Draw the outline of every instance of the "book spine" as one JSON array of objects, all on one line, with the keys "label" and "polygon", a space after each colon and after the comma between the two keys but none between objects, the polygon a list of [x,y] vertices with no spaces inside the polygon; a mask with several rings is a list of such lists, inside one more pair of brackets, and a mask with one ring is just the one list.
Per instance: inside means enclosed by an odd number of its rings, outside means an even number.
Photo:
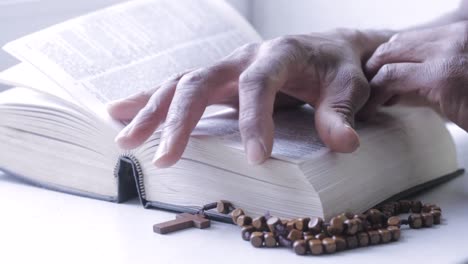
[{"label": "book spine", "polygon": [[129,154],[121,154],[119,159],[114,169],[114,176],[118,178],[118,190],[119,196],[118,202],[123,202],[136,196],[138,196],[145,207],[146,202],[146,198],[143,180],[143,175],[142,170],[140,164],[137,159],[133,155]]}]

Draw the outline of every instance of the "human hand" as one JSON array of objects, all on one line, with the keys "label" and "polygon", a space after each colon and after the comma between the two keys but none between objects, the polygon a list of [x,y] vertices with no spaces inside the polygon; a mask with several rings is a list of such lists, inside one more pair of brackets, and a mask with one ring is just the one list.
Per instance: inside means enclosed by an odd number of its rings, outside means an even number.
[{"label": "human hand", "polygon": [[355,113],[363,106],[369,95],[369,86],[362,70],[363,57],[369,56],[378,45],[386,40],[380,36],[372,38],[361,32],[349,30],[337,30],[330,33],[288,36],[271,40],[258,44],[249,44],[239,48],[225,58],[210,67],[189,71],[169,79],[154,90],[142,93],[111,103],[107,109],[113,118],[120,120],[133,120],[115,139],[122,148],[129,149],[139,146],[164,122],[161,142],[153,163],[159,167],[169,167],[180,159],[188,142],[190,134],[200,119],[206,107],[215,104],[230,104],[239,107],[239,126],[243,143],[250,163],[259,164],[270,156],[273,144],[274,125],[272,117],[276,98],[292,97],[315,107],[315,125],[320,137],[327,146],[337,152],[353,152],[359,145],[359,138],[353,127]]},{"label": "human hand", "polygon": [[438,106],[444,115],[464,129],[468,131],[468,22],[460,22],[435,28],[405,32],[394,35],[388,42],[381,45],[367,62],[365,68],[368,76],[374,76],[371,81],[371,97],[359,114],[362,118],[366,119],[372,116],[380,105],[391,105],[397,102],[399,97],[408,95],[414,98],[416,96]]}]

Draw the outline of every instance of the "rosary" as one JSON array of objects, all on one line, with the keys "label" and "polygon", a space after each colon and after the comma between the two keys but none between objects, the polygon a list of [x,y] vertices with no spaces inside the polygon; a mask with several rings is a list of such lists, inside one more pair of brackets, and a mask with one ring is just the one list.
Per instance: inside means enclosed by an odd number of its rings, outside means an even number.
[{"label": "rosary", "polygon": [[[210,226],[210,221],[205,214],[205,211],[215,209],[222,214],[230,214],[234,223],[241,227],[241,236],[243,240],[250,241],[251,245],[257,248],[265,247],[269,248],[282,247],[291,248],[298,255],[304,255],[309,254],[313,255],[330,254],[344,250],[397,241],[400,237],[400,227],[405,224],[414,229],[436,225],[441,223],[441,208],[433,204],[424,204],[420,201],[401,200],[396,202],[391,202],[369,210],[363,214],[343,213],[331,218],[327,223],[321,217],[307,217],[285,220],[272,216],[268,213],[253,219],[240,208],[234,208],[229,201],[221,201],[205,205],[195,214],[184,213],[177,215],[175,220],[154,225],[153,229],[155,233],[164,234],[191,227],[206,228]],[[410,213],[407,219],[402,219],[397,215]]]}]

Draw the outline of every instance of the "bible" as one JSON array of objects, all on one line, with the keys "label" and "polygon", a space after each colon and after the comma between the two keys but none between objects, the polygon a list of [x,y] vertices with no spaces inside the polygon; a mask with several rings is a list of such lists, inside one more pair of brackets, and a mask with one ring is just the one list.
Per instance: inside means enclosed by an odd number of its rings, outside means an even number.
[{"label": "bible", "polygon": [[[244,155],[235,110],[215,106],[208,108],[193,133],[181,160],[171,168],[155,168],[151,161],[159,143],[160,132],[156,131],[142,146],[130,151],[121,151],[113,140],[124,125],[110,119],[105,109],[106,102],[155,87],[166,78],[188,69],[207,66],[225,56],[241,45],[262,40],[258,33],[224,1],[202,1],[138,0],[112,6],[56,25],[13,41],[4,46],[4,50],[19,59],[20,63],[0,73],[0,81],[15,87],[0,94],[0,169],[47,188],[120,203],[138,195],[145,208],[156,208],[184,212],[195,212],[204,204],[219,200],[228,200],[254,217],[268,212],[279,217],[292,218],[300,215],[329,217],[345,211],[361,212],[392,197],[413,192],[448,179],[460,173],[457,163],[454,143],[441,118],[432,110],[424,108],[393,108],[381,112],[370,122],[355,125],[362,141],[360,148],[352,154],[333,153],[320,141],[314,128],[314,108],[307,106],[275,112],[275,140],[272,157],[260,166],[249,166]],[[229,221],[227,217],[211,212],[213,218]]]}]

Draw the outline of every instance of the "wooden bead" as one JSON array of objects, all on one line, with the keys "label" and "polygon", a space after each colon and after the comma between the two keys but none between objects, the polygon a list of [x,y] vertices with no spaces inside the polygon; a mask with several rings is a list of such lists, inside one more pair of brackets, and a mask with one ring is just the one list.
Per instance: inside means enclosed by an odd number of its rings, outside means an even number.
[{"label": "wooden bead", "polygon": [[374,230],[372,230],[367,232],[369,236],[369,244],[371,245],[375,245],[380,243],[381,238],[379,232]]},{"label": "wooden bead", "polygon": [[242,227],[241,231],[241,235],[243,240],[248,241],[250,240],[250,237],[253,232],[255,232],[255,228],[252,226],[246,226]]},{"label": "wooden bead", "polygon": [[290,231],[294,229],[295,229],[295,224],[296,220],[290,220],[292,221],[288,221],[286,224],[286,228],[289,232]]},{"label": "wooden bead", "polygon": [[422,207],[422,202],[420,201],[412,201],[411,204],[411,212],[414,213],[421,213]]},{"label": "wooden bead", "polygon": [[392,235],[390,231],[386,229],[379,229],[378,231],[380,235],[381,241],[383,243],[387,243],[391,241],[392,239]]},{"label": "wooden bead", "polygon": [[345,231],[347,235],[354,235],[358,232],[359,224],[357,220],[355,219],[348,219],[344,221]]},{"label": "wooden bead", "polygon": [[298,255],[305,255],[307,252],[308,242],[307,244],[305,240],[296,240],[293,244],[293,248],[294,252]]},{"label": "wooden bead", "polygon": [[322,231],[323,219],[319,217],[314,217],[310,219],[308,223],[308,228],[311,233],[315,235],[321,233]]},{"label": "wooden bead", "polygon": [[343,233],[344,227],[344,219],[341,217],[334,217],[330,220],[330,224],[327,228],[328,233],[331,235],[340,235]]},{"label": "wooden bead", "polygon": [[390,217],[387,221],[387,224],[390,226],[400,226],[400,217],[398,216],[394,216]]},{"label": "wooden bead", "polygon": [[277,246],[277,242],[276,238],[273,233],[269,232],[268,232],[264,234],[264,242],[266,247],[271,248],[275,247]]},{"label": "wooden bead", "polygon": [[322,240],[322,244],[326,253],[330,253],[329,254],[337,252],[336,251],[336,244],[334,239],[327,237]]},{"label": "wooden bead", "polygon": [[367,214],[367,219],[372,225],[376,225],[381,224],[383,215],[378,209],[370,209]]},{"label": "wooden bead", "polygon": [[237,218],[236,224],[241,227],[251,225],[252,223],[252,218],[248,216],[244,215],[242,215],[238,217]]},{"label": "wooden bead", "polygon": [[278,237],[278,241],[279,245],[280,245],[287,248],[291,248],[293,246],[293,242],[290,240],[289,240],[285,237],[281,235],[279,236]]},{"label": "wooden bead", "polygon": [[400,207],[400,212],[403,213],[409,213],[411,206],[411,202],[408,200],[401,200],[399,201]]},{"label": "wooden bead", "polygon": [[429,212],[433,215],[434,221],[432,222],[436,225],[440,224],[441,222],[441,212],[437,210],[431,210],[431,212]]},{"label": "wooden bead", "polygon": [[302,232],[296,229],[291,230],[288,234],[287,239],[292,240],[290,241],[294,241],[299,240],[303,238],[302,233]]},{"label": "wooden bead", "polygon": [[360,219],[362,221],[367,219],[367,216],[363,214],[355,214],[354,217],[356,219]]},{"label": "wooden bead", "polygon": [[394,207],[394,214],[397,215],[401,214],[401,210],[400,203],[398,202],[392,202],[392,203]]},{"label": "wooden bead", "polygon": [[359,232],[363,231],[363,227],[362,220],[359,218],[353,218],[357,224],[357,232]]},{"label": "wooden bead", "polygon": [[280,219],[277,217],[270,217],[267,221],[267,225],[270,231],[271,232],[276,233],[276,228],[277,226],[282,224]]},{"label": "wooden bead", "polygon": [[435,204],[424,204],[422,208],[422,212],[425,213],[427,213],[431,211],[433,207],[437,207],[436,206]]},{"label": "wooden bead", "polygon": [[393,242],[394,241],[400,240],[399,239],[401,234],[400,229],[399,227],[395,226],[390,226],[386,228],[388,229],[386,230],[389,230],[391,234]]},{"label": "wooden bead", "polygon": [[355,214],[354,214],[350,212],[346,212],[345,215],[347,219],[353,219]]},{"label": "wooden bead", "polygon": [[361,232],[357,233],[357,235],[359,246],[364,247],[369,245],[369,236],[367,232]]},{"label": "wooden bead", "polygon": [[430,213],[423,213],[421,214],[422,218],[423,226],[426,227],[432,227],[434,222],[434,218],[432,214]]},{"label": "wooden bead", "polygon": [[311,219],[307,217],[303,218],[300,218],[295,221],[294,226],[297,229],[301,231],[307,231],[308,229],[308,224]]},{"label": "wooden bead", "polygon": [[237,218],[242,215],[244,215],[244,211],[242,209],[238,208],[234,210],[233,210],[231,214],[233,222],[236,223],[237,223]]},{"label": "wooden bead", "polygon": [[309,249],[312,255],[319,255],[323,254],[324,249],[323,248],[322,241],[317,239],[313,239],[308,241]]},{"label": "wooden bead", "polygon": [[346,241],[344,237],[340,236],[332,236],[333,240],[335,240],[336,247],[336,251],[342,251],[346,249],[347,247]]},{"label": "wooden bead", "polygon": [[308,234],[310,235],[304,235],[303,237],[305,241],[310,241],[308,240],[316,239],[314,235]]},{"label": "wooden bead", "polygon": [[349,249],[353,249],[358,247],[359,245],[358,239],[356,235],[349,235],[351,236],[347,236],[346,239],[347,248]]},{"label": "wooden bead", "polygon": [[263,216],[259,216],[252,220],[252,226],[256,228],[257,230],[262,231],[266,230],[267,228],[266,222],[266,218]]},{"label": "wooden bead", "polygon": [[432,209],[430,210],[437,210],[441,212],[442,212],[441,208],[438,206],[434,206],[430,208]]},{"label": "wooden bead", "polygon": [[328,236],[326,234],[322,232],[323,233],[320,233],[316,235],[315,234],[315,238],[320,239],[318,240],[322,240]]},{"label": "wooden bead", "polygon": [[259,248],[263,246],[264,238],[264,236],[262,232],[253,232],[250,237],[250,241],[253,247]]},{"label": "wooden bead", "polygon": [[422,218],[420,214],[412,213],[408,218],[409,223],[410,227],[414,229],[418,229],[422,227],[423,223],[422,222]]},{"label": "wooden bead", "polygon": [[227,201],[222,200],[217,202],[217,212],[219,213],[226,214],[230,212],[228,211],[232,208],[232,204],[231,203]]}]

